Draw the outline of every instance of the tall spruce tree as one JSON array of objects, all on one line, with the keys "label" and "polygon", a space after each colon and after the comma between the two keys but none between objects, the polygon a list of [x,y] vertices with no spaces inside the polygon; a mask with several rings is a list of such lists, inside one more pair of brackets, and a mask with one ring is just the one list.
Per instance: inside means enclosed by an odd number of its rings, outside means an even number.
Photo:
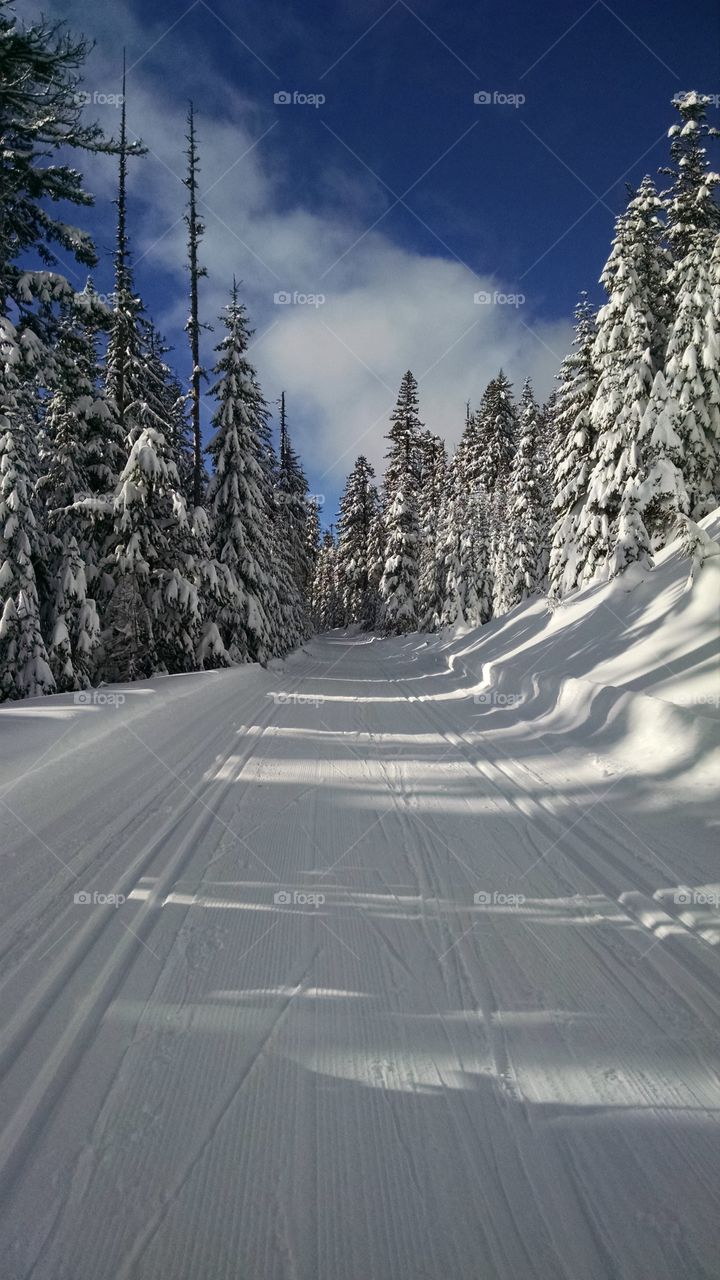
[{"label": "tall spruce tree", "polygon": [[496,487],[505,485],[510,473],[517,430],[517,412],[509,380],[502,370],[486,387],[478,410],[469,417],[460,445],[459,458],[465,483],[473,490],[479,487],[488,495],[492,494]]},{"label": "tall spruce tree", "polygon": [[609,299],[598,314],[598,329],[592,356],[598,372],[597,388],[589,413],[595,434],[586,498],[578,525],[578,557],[581,583],[618,574],[633,561],[648,562],[650,541],[642,517],[642,471],[639,441],[640,423],[646,411],[655,375],[662,362],[668,310],[667,291],[668,259],[662,244],[661,202],[650,179],[646,178],[617,221],[615,238],[602,278]]},{"label": "tall spruce tree", "polygon": [[292,645],[308,634],[308,620],[306,616],[305,603],[311,578],[311,564],[306,541],[308,504],[308,483],[298,456],[291,442],[287,420],[285,391],[282,391],[280,403],[280,445],[276,484],[275,488],[277,544],[281,570],[285,584],[282,591],[280,605],[285,621],[284,631]]},{"label": "tall spruce tree", "polygon": [[421,467],[422,425],[419,419],[417,382],[409,370],[403,378],[387,437],[389,444],[384,482],[385,505],[384,514],[385,542],[385,559],[379,590],[382,603],[383,624],[386,631],[399,634],[417,629],[420,540],[418,494]]},{"label": "tall spruce tree", "polygon": [[[46,536],[33,511],[39,452],[36,443],[39,422],[38,385],[51,386],[55,370],[53,347],[58,325],[57,304],[72,297],[72,290],[62,275],[50,269],[57,264],[56,249],[91,267],[97,259],[90,236],[54,214],[57,203],[86,206],[93,202],[78,171],[60,158],[59,151],[113,152],[117,146],[104,138],[99,126],[84,124],[77,86],[89,45],[70,36],[60,24],[44,21],[21,26],[7,0],[0,4],[0,397],[0,605],[3,620],[0,644],[0,681],[4,696],[18,697],[48,691],[55,687],[40,627],[40,584],[44,596],[48,591]],[[40,258],[41,269],[27,266],[32,257]]]},{"label": "tall spruce tree", "polygon": [[379,509],[379,500],[374,482],[374,470],[364,455],[359,455],[348,478],[339,505],[337,553],[337,573],[344,625],[363,623],[371,609],[369,598],[370,578],[371,530]]},{"label": "tall spruce tree", "polygon": [[538,462],[538,452],[542,427],[541,415],[535,399],[530,381],[526,380],[521,397],[519,417],[519,435],[508,485],[507,519],[500,535],[501,580],[498,587],[499,613],[505,612],[538,591],[545,572],[543,536],[544,530],[543,512],[544,498]]},{"label": "tall spruce tree", "polygon": [[393,501],[398,487],[409,471],[418,484],[420,476],[422,436],[423,425],[419,418],[418,383],[409,369],[402,378],[396,404],[391,416],[391,425],[386,437],[389,446],[386,455],[386,467],[384,477],[385,505],[389,506]]},{"label": "tall spruce tree", "polygon": [[[193,565],[188,558],[188,517],[177,471],[167,439],[156,425],[146,425],[133,442],[113,499],[115,572],[118,585],[122,583],[120,600],[128,593],[148,629],[143,652],[131,653],[128,670],[183,672],[195,669],[201,618]],[[127,641],[117,599],[110,615],[118,619],[105,647],[110,661],[118,667]]]},{"label": "tall spruce tree", "polygon": [[441,559],[438,553],[439,514],[446,484],[448,463],[446,447],[440,437],[430,432],[423,432],[420,453],[421,467],[419,493],[419,533],[420,537],[418,599],[418,617],[420,629],[431,631],[437,629],[443,600],[443,588]]},{"label": "tall spruce tree", "polygon": [[575,311],[575,331],[572,350],[562,363],[553,414],[554,456],[552,467],[554,497],[552,503],[553,522],[550,533],[548,591],[551,598],[558,599],[578,589],[580,568],[577,557],[578,530],[586,497],[591,454],[595,436],[590,410],[597,388],[597,377],[593,354],[597,331],[596,312],[583,292]]},{"label": "tall spruce tree", "polygon": [[219,619],[224,643],[234,660],[266,661],[273,651],[273,630],[267,607],[273,574],[272,499],[265,463],[268,411],[254,369],[246,354],[252,332],[234,281],[230,301],[220,318],[226,334],[217,347],[218,359],[213,371],[217,380],[212,391],[219,403],[213,421],[215,433],[207,449],[215,465],[208,491],[208,504],[215,557],[228,569],[235,584],[234,600],[226,606]]},{"label": "tall spruce tree", "polygon": [[341,624],[341,605],[338,597],[336,544],[332,531],[328,530],[324,534],[317,562],[313,584],[312,597],[312,619],[315,630],[323,634]]},{"label": "tall spruce tree", "polygon": [[188,191],[188,206],[185,220],[188,230],[188,266],[190,282],[190,311],[186,326],[190,348],[192,364],[190,386],[193,452],[193,472],[192,503],[195,508],[201,505],[205,487],[200,408],[201,394],[200,389],[204,371],[200,365],[199,279],[207,276],[207,269],[199,263],[199,244],[205,229],[197,211],[197,181],[199,170],[199,161],[195,131],[195,116],[193,103],[189,102],[187,119],[187,175],[184,181]]},{"label": "tall spruce tree", "polygon": [[[720,205],[716,197],[720,176],[710,168],[705,143],[720,136],[720,132],[705,120],[710,98],[692,91],[672,100],[681,120],[670,128],[671,164],[661,171],[673,179],[663,196],[667,222],[666,234],[674,261],[670,275],[671,315],[664,369],[667,399],[660,383],[654,401],[660,415],[659,423],[651,414],[645,432],[655,440],[651,450],[655,473],[646,475],[646,489],[651,504],[648,516],[656,543],[661,544],[672,529],[671,508],[678,478],[671,473],[675,464],[681,473],[690,514],[697,520],[720,501],[720,360],[716,317],[718,293],[717,274],[713,272],[713,253],[720,235]],[[676,501],[677,514],[682,514],[683,485]],[[667,450],[662,440],[665,429],[670,431]]]},{"label": "tall spruce tree", "polygon": [[470,492],[465,480],[459,451],[449,465],[444,495],[440,511],[437,546],[442,601],[438,616],[438,625],[442,627],[460,625],[474,626],[488,621],[492,614],[492,588],[489,559],[489,534],[487,518],[487,499],[480,487]]},{"label": "tall spruce tree", "polygon": [[117,149],[119,158],[118,171],[117,219],[114,264],[113,320],[109,338],[106,362],[107,391],[114,402],[123,436],[127,432],[126,417],[127,406],[136,396],[130,383],[131,365],[137,367],[141,359],[139,351],[138,324],[141,305],[134,292],[127,227],[127,187],[128,159],[133,155],[145,153],[143,148],[137,144],[129,144],[127,138],[127,108],[125,54],[123,49],[122,92],[119,141]]}]

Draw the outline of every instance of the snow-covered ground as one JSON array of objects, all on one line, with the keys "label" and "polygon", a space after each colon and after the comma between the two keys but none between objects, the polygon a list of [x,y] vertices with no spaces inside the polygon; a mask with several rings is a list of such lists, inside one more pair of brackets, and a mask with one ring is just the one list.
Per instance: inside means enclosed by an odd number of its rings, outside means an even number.
[{"label": "snow-covered ground", "polygon": [[720,948],[717,787],[720,720],[717,638],[720,557],[710,560],[687,591],[687,562],[671,547],[653,572],[587,590],[551,613],[538,601],[477,632],[397,641],[337,633],[314,640],[283,665],[166,678],[98,692],[83,706],[64,695],[0,709],[3,822],[0,1251],[7,1280],[597,1280],[698,1280],[717,1276]]}]

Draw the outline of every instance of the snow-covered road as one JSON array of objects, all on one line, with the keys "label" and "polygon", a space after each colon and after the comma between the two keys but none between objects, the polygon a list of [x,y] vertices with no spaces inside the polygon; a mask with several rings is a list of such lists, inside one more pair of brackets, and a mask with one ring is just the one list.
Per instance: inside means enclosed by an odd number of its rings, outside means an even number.
[{"label": "snow-covered road", "polygon": [[4,708],[1,727],[17,734],[0,793],[4,853],[0,1065],[3,1076],[3,1130],[0,1142],[0,1253],[7,1280],[620,1280],[708,1280],[718,1274],[718,929],[706,913],[685,913],[671,890],[711,880],[715,846],[704,805],[651,804],[630,773],[569,734],[547,740],[510,707],[474,700],[469,673],[417,639],[382,641],[333,633],[270,672],[254,668],[156,680],[124,689],[125,703],[75,706],[71,696]]}]

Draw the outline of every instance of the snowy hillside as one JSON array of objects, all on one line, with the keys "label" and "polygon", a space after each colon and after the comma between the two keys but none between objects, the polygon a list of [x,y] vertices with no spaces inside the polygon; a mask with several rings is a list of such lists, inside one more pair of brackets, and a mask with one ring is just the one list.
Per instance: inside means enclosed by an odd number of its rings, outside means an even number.
[{"label": "snowy hillside", "polygon": [[[716,788],[720,727],[717,655],[720,556],[707,560],[688,589],[688,562],[673,543],[651,571],[585,590],[552,610],[537,599],[472,632],[390,639],[333,631],[267,671],[252,665],[27,700],[0,707],[4,832],[0,1181],[0,1251],[8,1280],[235,1280],[398,1280],[410,1277],[498,1280],[710,1280],[717,1272],[716,1218],[720,929]],[[718,515],[703,524],[720,536]]]},{"label": "snowy hillside", "polygon": [[[477,681],[478,713],[493,713],[477,721],[479,729],[517,721],[518,713],[540,733],[589,740],[601,751],[615,755],[624,767],[650,780],[670,776],[694,782],[717,780],[720,713],[720,556],[705,559],[694,583],[689,581],[692,565],[677,539],[659,554],[654,570],[641,570],[637,565],[612,582],[584,589],[557,606],[537,599],[483,628],[456,634],[452,641],[431,639],[432,650],[446,657],[451,669]],[[720,536],[720,511],[700,523],[716,544]]]}]

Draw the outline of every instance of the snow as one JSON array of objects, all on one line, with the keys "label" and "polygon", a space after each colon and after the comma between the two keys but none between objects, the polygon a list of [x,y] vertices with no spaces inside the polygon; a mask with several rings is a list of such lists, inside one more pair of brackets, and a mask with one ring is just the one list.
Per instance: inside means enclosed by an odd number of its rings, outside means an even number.
[{"label": "snow", "polygon": [[[535,598],[483,628],[386,639],[354,631],[318,637],[284,662],[168,677],[4,705],[0,710],[3,824],[0,1251],[9,1280],[392,1280],[409,1278],[507,1280],[708,1280],[717,1273],[717,1035],[720,926],[716,799],[720,709],[717,640],[720,558],[707,556],[688,585],[688,559],[676,541],[657,557],[657,567],[584,589],[553,609]],[[707,536],[720,538],[718,515],[700,522]]]}]

